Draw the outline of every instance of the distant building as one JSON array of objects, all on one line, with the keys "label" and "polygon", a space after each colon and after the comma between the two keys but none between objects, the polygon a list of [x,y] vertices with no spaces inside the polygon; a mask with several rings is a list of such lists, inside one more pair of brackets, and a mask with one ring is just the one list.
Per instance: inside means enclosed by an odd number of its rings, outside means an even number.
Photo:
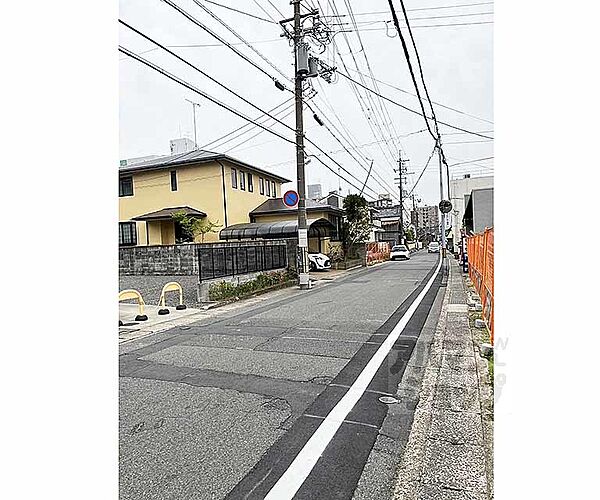
[{"label": "distant building", "polygon": [[308,199],[315,200],[319,200],[322,196],[322,188],[321,184],[310,184],[308,185],[307,186],[307,195]]},{"label": "distant building", "polygon": [[383,194],[379,194],[378,199],[374,201],[369,202],[369,206],[373,208],[391,208],[393,205],[392,198],[390,194],[389,193],[385,193]]},{"label": "distant building", "polygon": [[180,138],[178,139],[174,139],[170,141],[170,149],[171,155],[186,153],[194,151],[197,149],[197,145],[191,140],[187,138]]},{"label": "distant building", "polygon": [[337,191],[331,191],[329,194],[316,201],[323,202],[331,206],[336,208],[343,209],[343,205],[345,197],[342,195],[337,193]]},{"label": "distant building", "polygon": [[450,200],[453,206],[453,210],[450,214],[452,224],[451,239],[453,240],[454,252],[458,251],[461,238],[461,230],[463,226],[463,219],[467,202],[473,190],[488,188],[493,188],[494,180],[493,176],[472,177],[466,173],[462,178],[450,180]]},{"label": "distant building", "polygon": [[417,239],[421,241],[426,240],[426,241],[437,240],[439,233],[439,221],[438,206],[424,206],[422,207],[416,207],[416,210],[411,211],[411,224],[417,229]]},{"label": "distant building", "polygon": [[494,192],[493,188],[487,188],[483,189],[476,189],[471,192],[467,200],[463,222],[466,235],[483,232],[485,228],[489,228],[493,227],[493,197]]}]

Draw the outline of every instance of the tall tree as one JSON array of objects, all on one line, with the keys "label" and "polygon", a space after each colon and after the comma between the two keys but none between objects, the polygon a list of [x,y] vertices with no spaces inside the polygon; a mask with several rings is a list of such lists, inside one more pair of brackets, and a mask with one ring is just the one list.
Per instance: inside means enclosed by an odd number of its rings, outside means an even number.
[{"label": "tall tree", "polygon": [[344,254],[348,257],[353,255],[356,243],[362,243],[368,240],[372,226],[368,204],[363,196],[355,194],[350,194],[344,200],[345,220],[342,229],[342,241],[344,248]]}]

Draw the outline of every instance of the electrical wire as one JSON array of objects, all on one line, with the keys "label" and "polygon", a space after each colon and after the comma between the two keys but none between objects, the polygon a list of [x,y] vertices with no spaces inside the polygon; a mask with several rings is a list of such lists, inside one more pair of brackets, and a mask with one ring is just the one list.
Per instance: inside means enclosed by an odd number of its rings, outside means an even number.
[{"label": "electrical wire", "polygon": [[[119,45],[118,50],[123,53],[161,74],[192,91],[200,95],[206,99],[247,121],[254,123],[261,128],[289,143],[296,145],[295,141],[291,140],[280,134],[262,125],[255,122],[250,118],[239,112],[230,106],[222,102],[178,77],[168,72],[162,68],[134,53],[123,46]],[[331,160],[342,170],[361,184],[363,183],[318,146],[307,138],[307,141],[327,156]],[[360,191],[360,188],[342,176],[331,167],[318,158],[316,159],[333,173],[337,176],[356,189]],[[376,192],[370,188],[372,192]]]},{"label": "electrical wire", "polygon": [[232,7],[215,2],[211,0],[203,0],[208,3],[224,8],[228,10],[236,12],[253,18],[273,24],[279,24],[275,21],[271,20],[257,16],[253,14],[242,11],[239,10]]},{"label": "electrical wire", "polygon": [[160,0],[172,8],[177,11],[193,23],[205,31],[220,42],[228,47],[240,57],[242,58],[259,70],[273,81],[277,83],[277,79],[271,75],[259,65],[253,61],[247,56],[232,45],[223,38],[183,9],[170,0]]},{"label": "electrical wire", "polygon": [[[446,105],[439,103],[435,101],[432,101],[435,105],[455,112],[493,125],[493,122],[489,120],[476,116]],[[377,82],[406,94],[410,95],[417,98],[416,94],[415,94],[384,81],[375,79]],[[354,70],[350,70],[350,71],[358,73],[358,71]]]},{"label": "electrical wire", "polygon": [[288,80],[290,78],[280,70],[272,63],[260,52],[251,44],[247,41],[229,25],[215,14],[207,7],[202,4],[197,0],[193,0],[195,4],[201,8],[207,13],[214,19],[223,26],[246,45],[250,49],[272,68],[280,74],[284,79]]},{"label": "electrical wire", "polygon": [[162,68],[134,53],[123,46],[119,45],[118,50],[123,53],[132,58],[181,85],[198,94],[217,105],[229,111],[239,117],[247,121],[251,122],[277,136],[285,141],[295,145],[295,141],[291,140],[280,134],[263,126],[226,104],[211,96],[205,92],[195,87],[176,76],[168,72]]},{"label": "electrical wire", "polygon": [[426,163],[419,176],[417,180],[414,184],[411,190],[408,194],[407,196],[410,196],[413,192],[421,179],[427,168],[436,151],[437,147],[437,144],[433,149]]},{"label": "electrical wire", "polygon": [[[438,123],[456,130],[458,130],[468,134],[475,135],[484,138],[489,139],[493,139],[492,137],[486,136],[481,133],[468,130],[448,123],[440,120],[438,120]],[[389,102],[406,110],[410,112],[418,115],[423,116],[423,113],[408,107],[397,102],[383,95],[380,96]],[[375,91],[366,86],[364,86],[358,82],[348,75],[338,69],[337,72],[340,75],[360,86],[372,93],[375,93]],[[426,117],[430,119],[432,118]]]}]

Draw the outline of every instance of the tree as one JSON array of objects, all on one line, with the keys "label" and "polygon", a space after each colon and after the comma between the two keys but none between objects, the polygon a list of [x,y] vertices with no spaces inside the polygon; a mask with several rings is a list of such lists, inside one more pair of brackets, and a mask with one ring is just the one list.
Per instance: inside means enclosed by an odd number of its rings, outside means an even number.
[{"label": "tree", "polygon": [[216,233],[217,228],[221,227],[218,221],[212,221],[206,217],[202,218],[198,218],[189,216],[183,211],[179,211],[172,214],[172,217],[179,226],[184,237],[183,241],[194,241],[199,235],[203,244],[207,233]]},{"label": "tree", "polygon": [[345,220],[342,226],[342,241],[345,255],[349,256],[353,255],[354,247],[355,243],[362,243],[367,241],[372,227],[369,209],[367,202],[361,195],[351,194],[344,199]]},{"label": "tree", "polygon": [[408,228],[404,230],[404,234],[407,241],[411,241],[411,242],[415,240],[415,237],[413,227],[408,227]]}]

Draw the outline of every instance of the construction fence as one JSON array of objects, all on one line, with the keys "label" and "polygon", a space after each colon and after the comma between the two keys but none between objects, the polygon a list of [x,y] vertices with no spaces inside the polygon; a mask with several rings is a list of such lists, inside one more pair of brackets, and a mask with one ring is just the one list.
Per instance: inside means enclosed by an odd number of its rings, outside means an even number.
[{"label": "construction fence", "polygon": [[389,259],[390,251],[390,246],[388,242],[372,242],[366,244],[366,264],[368,265],[384,261]]},{"label": "construction fence", "polygon": [[469,267],[469,275],[481,299],[483,310],[483,316],[487,322],[491,335],[491,343],[494,344],[494,232],[492,227],[481,233],[467,238],[467,251]]}]

